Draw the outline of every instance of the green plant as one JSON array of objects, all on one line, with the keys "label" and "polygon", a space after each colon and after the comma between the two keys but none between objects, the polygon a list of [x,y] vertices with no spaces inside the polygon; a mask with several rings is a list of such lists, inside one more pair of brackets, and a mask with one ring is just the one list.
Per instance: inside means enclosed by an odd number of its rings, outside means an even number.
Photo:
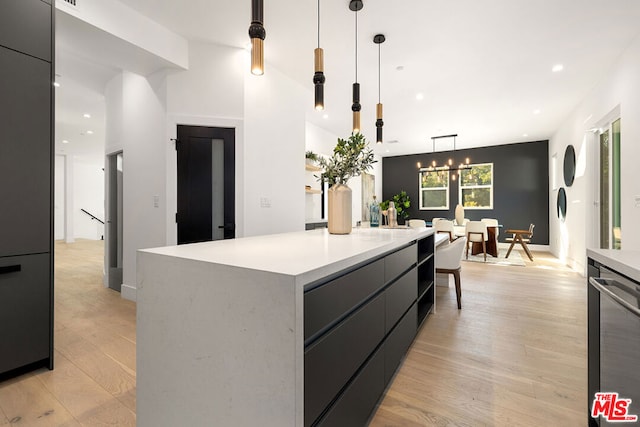
[{"label": "green plant", "polygon": [[339,184],[346,184],[348,180],[352,177],[358,176],[362,173],[372,168],[373,163],[375,163],[373,152],[369,147],[364,135],[360,133],[352,134],[347,140],[338,138],[338,142],[334,149],[331,157],[319,159],[318,163],[322,167],[323,171],[318,177],[320,181],[327,181],[330,185]]},{"label": "green plant", "polygon": [[305,158],[310,160],[316,163],[320,160],[320,156],[314,152],[310,150],[305,152]]},{"label": "green plant", "polygon": [[407,191],[402,190],[401,192],[393,196],[392,199],[394,201],[395,207],[397,211],[398,217],[401,217],[405,219],[409,218],[408,208],[410,207],[411,203],[410,199],[406,192]]}]

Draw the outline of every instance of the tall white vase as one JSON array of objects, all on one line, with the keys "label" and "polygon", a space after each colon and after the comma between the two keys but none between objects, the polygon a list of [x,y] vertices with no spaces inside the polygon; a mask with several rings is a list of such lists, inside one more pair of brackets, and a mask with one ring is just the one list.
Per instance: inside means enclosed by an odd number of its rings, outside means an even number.
[{"label": "tall white vase", "polygon": [[460,204],[458,204],[455,209],[455,220],[457,225],[460,226],[464,225],[464,214],[465,216],[464,207]]},{"label": "tall white vase", "polygon": [[352,191],[346,184],[334,184],[328,191],[328,231],[332,234],[347,234],[351,233],[352,227]]}]

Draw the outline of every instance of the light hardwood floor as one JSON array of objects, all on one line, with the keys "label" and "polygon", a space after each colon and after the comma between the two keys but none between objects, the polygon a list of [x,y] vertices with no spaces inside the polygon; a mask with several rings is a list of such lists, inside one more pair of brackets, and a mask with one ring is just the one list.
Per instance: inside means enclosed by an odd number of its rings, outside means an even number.
[{"label": "light hardwood floor", "polygon": [[[464,262],[462,276],[462,311],[456,309],[454,288],[437,288],[437,311],[428,318],[371,422],[371,426],[584,426],[586,418],[586,281],[547,254],[534,253],[535,260],[522,268]],[[135,426],[135,305],[102,286],[102,242],[80,241],[73,244],[56,243],[55,371],[43,369],[0,383],[0,425],[47,426]]]}]

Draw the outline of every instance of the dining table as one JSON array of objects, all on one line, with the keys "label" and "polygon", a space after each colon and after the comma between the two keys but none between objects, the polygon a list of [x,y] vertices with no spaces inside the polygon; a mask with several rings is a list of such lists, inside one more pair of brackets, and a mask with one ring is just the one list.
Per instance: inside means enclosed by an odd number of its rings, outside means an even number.
[{"label": "dining table", "polygon": [[520,243],[520,244],[531,261],[533,261],[533,257],[524,239],[530,238],[533,233],[529,230],[509,229],[505,232],[513,234],[513,239],[507,252],[505,258],[508,258],[516,242]]},{"label": "dining table", "polygon": [[[487,226],[487,232],[486,253],[496,258],[498,257],[497,237],[498,229],[502,226],[497,225],[495,226]],[[482,242],[473,242],[471,250],[472,255],[475,255],[483,253],[483,246]]]}]

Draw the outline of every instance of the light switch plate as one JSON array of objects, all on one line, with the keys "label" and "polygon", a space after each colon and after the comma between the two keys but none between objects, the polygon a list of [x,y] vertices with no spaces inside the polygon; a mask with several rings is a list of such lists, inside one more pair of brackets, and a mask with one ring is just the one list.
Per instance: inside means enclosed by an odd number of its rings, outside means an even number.
[{"label": "light switch plate", "polygon": [[635,202],[635,206],[636,208],[640,208],[640,195],[635,195],[634,198]]},{"label": "light switch plate", "polygon": [[261,198],[260,199],[260,207],[263,208],[270,208],[271,206],[271,200],[268,198],[263,197]]}]

